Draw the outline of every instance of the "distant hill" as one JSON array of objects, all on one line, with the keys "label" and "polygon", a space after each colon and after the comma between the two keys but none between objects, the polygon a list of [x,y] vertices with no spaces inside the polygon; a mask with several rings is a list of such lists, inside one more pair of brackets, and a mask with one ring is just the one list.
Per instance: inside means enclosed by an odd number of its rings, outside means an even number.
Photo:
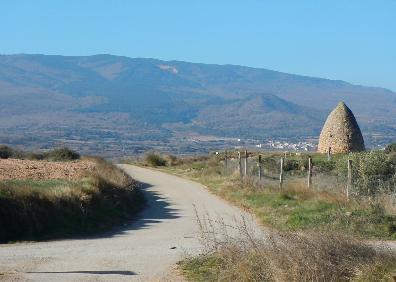
[{"label": "distant hill", "polygon": [[396,134],[396,93],[382,88],[357,86],[346,82],[288,74],[269,70],[230,65],[215,65],[151,59],[138,59],[108,55],[80,56],[16,55],[1,55],[0,60],[0,142],[42,147],[50,138],[62,142],[104,142],[111,141],[115,144],[133,140],[148,144],[155,141],[167,144],[176,136],[195,134],[242,138],[275,138],[282,137],[299,138],[318,135],[328,113],[341,99],[353,110],[364,134],[370,138],[394,138]]}]

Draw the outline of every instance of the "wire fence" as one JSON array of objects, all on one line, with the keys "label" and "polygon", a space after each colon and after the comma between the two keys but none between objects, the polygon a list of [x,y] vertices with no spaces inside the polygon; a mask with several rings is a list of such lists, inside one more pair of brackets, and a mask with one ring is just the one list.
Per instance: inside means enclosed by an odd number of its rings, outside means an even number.
[{"label": "wire fence", "polygon": [[342,193],[348,198],[366,196],[375,198],[377,195],[390,194],[396,196],[396,175],[368,175],[363,177],[354,173],[350,160],[345,164],[346,170],[346,175],[328,172],[323,172],[309,160],[308,165],[302,169],[294,169],[290,166],[290,162],[286,162],[284,158],[269,158],[263,159],[260,157],[245,157],[244,152],[240,152],[240,157],[226,158],[223,159],[223,174],[228,175],[236,174],[242,177],[247,177],[252,178],[259,184],[282,188],[288,186],[289,184],[306,186],[310,189],[317,191],[324,191],[332,193]]}]

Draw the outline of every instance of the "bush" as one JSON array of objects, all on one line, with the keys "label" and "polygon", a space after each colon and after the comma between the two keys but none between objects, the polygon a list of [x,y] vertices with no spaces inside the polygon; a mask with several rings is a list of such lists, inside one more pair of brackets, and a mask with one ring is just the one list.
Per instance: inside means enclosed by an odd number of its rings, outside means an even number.
[{"label": "bush", "polygon": [[389,153],[394,152],[396,153],[396,143],[391,143],[393,144],[389,144],[385,149],[385,153]]},{"label": "bush", "polygon": [[31,152],[33,153],[28,153],[27,155],[27,159],[32,160],[44,160],[46,156],[44,153],[37,153]]},{"label": "bush", "polygon": [[300,165],[299,161],[290,159],[286,159],[284,163],[283,169],[284,171],[288,171],[299,170],[300,169]]},{"label": "bush", "polygon": [[57,149],[44,153],[28,152],[24,152],[10,147],[5,145],[0,145],[0,159],[4,159],[11,158],[18,159],[41,160],[45,159],[51,161],[67,161],[80,159],[80,155],[76,152],[66,147]]},{"label": "bush", "polygon": [[150,152],[145,155],[145,162],[149,165],[154,167],[161,166],[166,166],[167,163],[165,159],[158,154],[153,152]]},{"label": "bush", "polygon": [[266,169],[274,173],[278,173],[279,171],[279,165],[276,160],[276,159],[270,156],[266,156],[264,155],[262,159],[263,164],[265,168]]},{"label": "bush", "polygon": [[164,158],[165,160],[167,165],[172,166],[176,165],[178,164],[178,160],[176,156],[169,154],[167,156],[166,154]]},{"label": "bush", "polygon": [[0,145],[0,159],[4,159],[11,158],[13,155],[13,149],[9,147],[4,145]]},{"label": "bush", "polygon": [[339,176],[346,177],[347,175],[347,161],[348,159],[352,160],[352,172],[353,188],[357,194],[362,195],[369,195],[367,194],[375,195],[379,193],[384,186],[394,190],[395,188],[393,184],[396,172],[395,159],[392,154],[387,154],[381,151],[375,151],[373,152],[369,152],[353,153],[346,155],[338,160],[336,166],[336,170]]},{"label": "bush", "polygon": [[314,160],[313,163],[314,167],[316,168],[318,172],[327,173],[331,172],[335,169],[336,165],[336,162],[332,160],[328,161],[329,160]]},{"label": "bush", "polygon": [[383,152],[379,151],[373,152],[353,153],[346,155],[338,160],[336,166],[338,174],[346,175],[347,171],[347,161],[348,159],[352,160],[352,165],[353,175],[361,178],[368,177],[378,175],[387,176],[391,176],[395,174],[395,169],[392,158]]},{"label": "bush", "polygon": [[65,148],[56,149],[51,151],[46,154],[46,158],[52,161],[66,161],[75,160],[80,158],[80,155],[76,152],[70,149],[65,147]]}]

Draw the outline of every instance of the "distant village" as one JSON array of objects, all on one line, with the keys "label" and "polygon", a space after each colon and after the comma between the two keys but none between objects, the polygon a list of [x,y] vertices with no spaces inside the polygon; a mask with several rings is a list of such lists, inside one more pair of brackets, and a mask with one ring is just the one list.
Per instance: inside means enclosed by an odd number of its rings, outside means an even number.
[{"label": "distant village", "polygon": [[[281,151],[317,151],[321,153],[340,153],[364,151],[366,147],[362,133],[352,111],[341,101],[329,115],[324,125],[318,140],[318,138],[313,138],[302,141],[292,142],[289,140],[267,140],[266,142],[255,144],[255,147],[266,150]],[[376,148],[381,150],[381,144],[375,144]],[[238,142],[242,142],[242,140],[238,138]]]},{"label": "distant village", "polygon": [[267,142],[263,144],[261,143],[256,145],[256,147],[262,149],[275,150],[301,151],[312,151],[316,150],[316,144],[310,142],[302,141],[295,143],[283,141],[269,140]]}]

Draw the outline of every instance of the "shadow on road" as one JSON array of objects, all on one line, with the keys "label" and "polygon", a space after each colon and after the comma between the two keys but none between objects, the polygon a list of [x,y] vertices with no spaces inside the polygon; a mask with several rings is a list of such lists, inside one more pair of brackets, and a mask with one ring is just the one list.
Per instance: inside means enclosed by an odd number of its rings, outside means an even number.
[{"label": "shadow on road", "polygon": [[177,209],[172,208],[170,207],[172,203],[168,200],[160,195],[160,194],[153,191],[150,191],[151,185],[146,183],[140,183],[140,188],[142,191],[147,202],[145,207],[141,213],[139,213],[136,219],[128,228],[129,230],[133,229],[148,228],[151,224],[159,223],[164,220],[175,219],[180,217]]},{"label": "shadow on road", "polygon": [[128,225],[128,223],[121,227],[117,227],[110,231],[101,234],[76,239],[91,239],[111,237],[120,236],[126,235],[129,231],[141,229],[146,228],[150,228],[151,225],[160,223],[161,222],[167,220],[175,219],[180,217],[178,210],[170,207],[172,204],[169,200],[163,197],[159,193],[149,190],[152,186],[147,183],[140,182],[139,188],[141,189],[146,200],[146,205],[141,212],[136,215]]},{"label": "shadow on road", "polygon": [[136,273],[132,271],[53,271],[49,272],[45,271],[46,272],[25,272],[23,273],[30,274],[85,274],[104,275],[136,275]]}]

